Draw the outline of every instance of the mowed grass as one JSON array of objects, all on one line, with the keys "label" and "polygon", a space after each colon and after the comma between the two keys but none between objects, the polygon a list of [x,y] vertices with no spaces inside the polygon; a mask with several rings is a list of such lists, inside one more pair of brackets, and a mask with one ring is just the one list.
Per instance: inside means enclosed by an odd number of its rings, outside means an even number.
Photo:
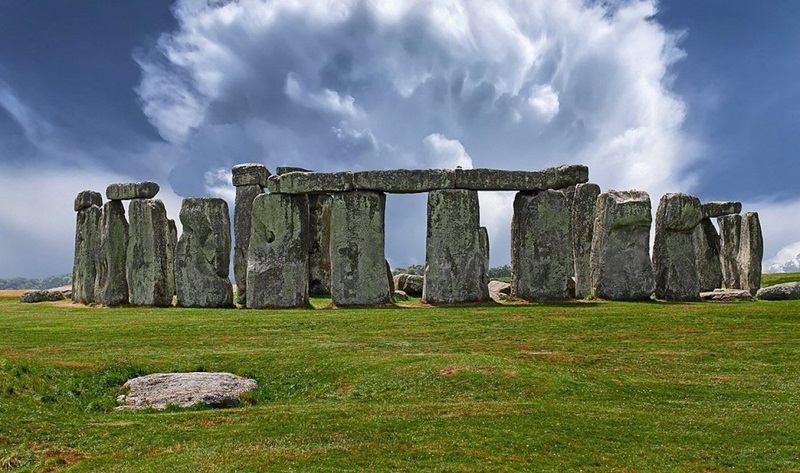
[{"label": "mowed grass", "polygon": [[[425,470],[448,471],[799,471],[800,459],[800,301],[690,304],[585,302],[440,308],[407,308],[268,311],[123,308],[88,308],[65,303],[19,304],[15,298],[0,299],[0,470],[145,471],[412,471]],[[227,371],[256,378],[260,387],[237,408],[127,412],[113,409],[124,380],[144,373],[194,370]]]}]

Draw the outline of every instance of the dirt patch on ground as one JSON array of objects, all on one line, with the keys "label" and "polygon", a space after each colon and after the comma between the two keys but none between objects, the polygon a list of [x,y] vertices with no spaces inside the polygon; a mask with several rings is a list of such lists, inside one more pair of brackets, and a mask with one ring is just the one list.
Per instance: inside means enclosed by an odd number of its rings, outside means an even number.
[{"label": "dirt patch on ground", "polygon": [[15,289],[13,290],[0,290],[0,297],[19,297],[26,291],[24,290],[19,290]]}]

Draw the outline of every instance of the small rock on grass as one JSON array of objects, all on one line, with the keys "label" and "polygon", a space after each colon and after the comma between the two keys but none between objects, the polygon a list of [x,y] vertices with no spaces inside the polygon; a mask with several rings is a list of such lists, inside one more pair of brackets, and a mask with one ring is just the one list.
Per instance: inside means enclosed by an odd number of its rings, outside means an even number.
[{"label": "small rock on grass", "polygon": [[764,300],[793,300],[800,299],[800,282],[789,282],[787,283],[779,284],[759,289],[757,293],[757,298]]},{"label": "small rock on grass", "polygon": [[35,303],[49,301],[56,301],[65,299],[63,292],[57,289],[51,289],[49,290],[26,290],[20,297],[20,302],[25,303]]},{"label": "small rock on grass", "polygon": [[227,373],[191,372],[187,373],[157,373],[131,379],[122,386],[128,389],[128,393],[117,398],[117,402],[122,405],[117,409],[164,409],[172,405],[184,408],[202,404],[212,407],[228,407],[237,405],[242,394],[257,388],[257,381]]}]

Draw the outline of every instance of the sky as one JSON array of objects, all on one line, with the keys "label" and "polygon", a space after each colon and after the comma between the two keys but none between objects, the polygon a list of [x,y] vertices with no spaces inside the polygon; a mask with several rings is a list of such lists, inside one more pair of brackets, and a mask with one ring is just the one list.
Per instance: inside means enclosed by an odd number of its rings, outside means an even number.
[{"label": "sky", "polygon": [[[642,189],[650,194],[654,207],[666,192],[688,192],[704,200],[737,200],[760,215],[765,238],[765,270],[800,270],[800,132],[800,2],[789,0],[638,0],[478,0],[177,0],[82,0],[0,0],[0,277],[40,277],[71,272],[75,229],[74,196],[83,189],[102,191],[112,182],[156,180],[171,218],[177,218],[182,197],[215,196],[234,202],[229,170],[236,163],[261,162],[271,170],[286,164],[322,171],[410,168],[482,167],[535,170],[562,164],[588,164],[591,180],[606,190]],[[426,195],[388,195],[386,220],[387,256],[393,267],[424,263]],[[489,228],[492,266],[509,263],[512,193],[481,193],[481,221]]]}]

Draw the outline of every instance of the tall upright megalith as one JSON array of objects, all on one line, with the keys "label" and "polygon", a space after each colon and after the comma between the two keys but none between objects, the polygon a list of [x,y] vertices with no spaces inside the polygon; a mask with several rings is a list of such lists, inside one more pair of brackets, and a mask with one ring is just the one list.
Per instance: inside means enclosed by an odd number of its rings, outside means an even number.
[{"label": "tall upright megalith", "polygon": [[649,252],[649,237],[652,220],[650,196],[645,192],[632,190],[630,191],[610,191],[599,195],[597,200],[590,263],[592,287],[593,294],[597,297],[610,300],[622,300],[633,301],[650,299],[655,287],[654,273]]},{"label": "tall upright megalith", "polygon": [[719,216],[717,221],[720,231],[720,256],[722,267],[724,285],[728,289],[742,289],[741,278],[741,272],[739,258],[742,223],[742,216],[735,214]]},{"label": "tall upright megalith", "polygon": [[519,193],[515,196],[511,236],[511,260],[512,274],[511,293],[518,297],[529,300],[567,299],[569,295],[568,284],[573,272],[570,202],[563,192],[552,190],[546,190],[533,193]]},{"label": "tall upright megalith", "polygon": [[328,194],[313,194],[308,196],[309,234],[309,278],[309,295],[327,295],[331,293],[331,278],[330,239],[331,209],[333,197]]},{"label": "tall upright megalith", "polygon": [[98,257],[100,250],[102,214],[102,197],[100,193],[91,191],[84,191],[79,193],[75,200],[74,209],[77,213],[72,289],[72,299],[76,302],[87,304],[95,302],[95,288],[97,271]]},{"label": "tall upright megalith", "polygon": [[763,247],[763,240],[762,231],[758,214],[754,212],[747,212],[742,217],[742,222],[739,258],[741,289],[749,291],[754,296],[761,286]]},{"label": "tall upright megalith", "polygon": [[480,212],[477,191],[461,189],[449,189],[429,191],[428,198],[425,275],[423,289],[423,300],[432,304],[443,304],[484,301],[489,299],[486,270],[486,253],[488,249],[488,238],[480,229]]},{"label": "tall upright megalith", "polygon": [[351,191],[334,194],[331,209],[330,244],[331,274],[331,294],[333,303],[339,306],[368,305],[376,305],[389,303],[391,295],[386,275],[385,248],[385,194],[380,192],[362,191]]},{"label": "tall upright megalith", "polygon": [[656,227],[653,251],[653,263],[655,275],[655,293],[657,298],[675,301],[691,301],[698,300],[700,291],[695,252],[693,233],[703,216],[700,201],[696,197],[681,193],[667,193],[660,200],[656,215]]},{"label": "tall upright megalith", "polygon": [[582,299],[591,295],[591,274],[590,269],[591,249],[596,201],[601,192],[600,188],[597,184],[586,183],[576,185],[572,203],[571,227],[572,233],[572,250],[574,266],[575,288],[575,298]]},{"label": "tall upright megalith", "polygon": [[183,230],[177,244],[175,262],[175,281],[178,305],[185,307],[229,307],[233,305],[232,286],[229,278],[231,243],[230,220],[227,202],[218,198],[185,198],[182,203],[180,218]]},{"label": "tall upright megalith", "polygon": [[309,303],[308,262],[308,205],[306,196],[285,194],[262,194],[255,198],[252,208],[252,223],[247,263],[247,308],[278,308],[307,307]]},{"label": "tall upright megalith", "polygon": [[163,307],[172,306],[174,289],[173,265],[170,250],[172,237],[166,210],[162,201],[155,199],[133,199],[129,205],[129,238],[127,252],[126,271],[130,304],[140,306],[154,306]]},{"label": "tall upright megalith", "polygon": [[232,171],[232,182],[236,190],[234,217],[234,251],[233,255],[234,275],[237,286],[237,296],[239,304],[246,305],[247,297],[247,257],[251,228],[253,202],[256,197],[264,192],[270,174],[266,167],[257,163],[247,163],[233,166]]},{"label": "tall upright megalith", "polygon": [[128,289],[126,273],[126,266],[128,239],[128,225],[123,204],[120,200],[110,200],[103,205],[100,244],[95,289],[95,302],[109,306],[114,306],[128,303]]},{"label": "tall upright megalith", "polygon": [[722,273],[722,267],[720,259],[720,237],[716,228],[710,218],[703,218],[693,232],[693,241],[695,249],[695,260],[697,268],[699,288],[701,292],[709,292],[722,287],[723,278]]}]

